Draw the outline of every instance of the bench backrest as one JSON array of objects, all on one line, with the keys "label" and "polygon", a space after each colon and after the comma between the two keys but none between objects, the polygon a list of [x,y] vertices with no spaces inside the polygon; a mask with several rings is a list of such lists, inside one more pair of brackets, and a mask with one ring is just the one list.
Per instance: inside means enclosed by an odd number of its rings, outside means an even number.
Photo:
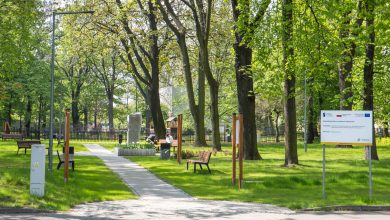
[{"label": "bench backrest", "polygon": [[2,134],[2,138],[5,139],[23,139],[23,134]]},{"label": "bench backrest", "polygon": [[209,151],[201,151],[199,156],[199,160],[200,160],[205,163],[208,163],[210,159],[211,155],[211,152]]},{"label": "bench backrest", "polygon": [[31,145],[36,144],[41,144],[41,141],[39,140],[18,140],[17,143],[18,146],[21,147],[31,147]]}]

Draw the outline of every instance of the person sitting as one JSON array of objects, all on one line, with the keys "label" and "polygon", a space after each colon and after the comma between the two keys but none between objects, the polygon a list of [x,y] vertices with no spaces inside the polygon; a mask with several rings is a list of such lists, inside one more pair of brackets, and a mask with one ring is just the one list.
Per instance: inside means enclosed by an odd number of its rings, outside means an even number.
[{"label": "person sitting", "polygon": [[173,137],[168,133],[166,136],[166,143],[172,143],[173,141]]},{"label": "person sitting", "polygon": [[154,134],[150,134],[146,139],[147,142],[153,144],[154,143],[156,139],[156,135]]}]

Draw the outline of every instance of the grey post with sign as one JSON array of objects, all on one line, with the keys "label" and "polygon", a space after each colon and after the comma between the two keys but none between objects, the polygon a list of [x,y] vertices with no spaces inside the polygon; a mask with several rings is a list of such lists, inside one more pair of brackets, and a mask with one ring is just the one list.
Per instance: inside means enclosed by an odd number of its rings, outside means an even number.
[{"label": "grey post with sign", "polygon": [[45,181],[45,159],[46,155],[45,150],[46,150],[45,145],[41,144],[34,144],[31,149],[31,153],[30,184],[30,193],[31,195],[35,195],[39,197],[43,197],[44,195]]},{"label": "grey post with sign", "polygon": [[372,200],[372,172],[371,149],[373,142],[373,111],[368,110],[362,111],[353,111],[331,110],[321,110],[321,143],[323,146],[323,198],[326,198],[326,193],[325,191],[326,187],[325,183],[326,181],[325,177],[326,173],[325,166],[325,144],[340,145],[348,145],[365,146],[369,147],[369,199]]}]

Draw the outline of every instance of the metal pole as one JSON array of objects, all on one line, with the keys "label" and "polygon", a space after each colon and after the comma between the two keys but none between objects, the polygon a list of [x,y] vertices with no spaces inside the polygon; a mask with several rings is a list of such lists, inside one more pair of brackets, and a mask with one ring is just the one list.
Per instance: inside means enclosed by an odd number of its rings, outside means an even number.
[{"label": "metal pole", "polygon": [[54,12],[53,11],[52,18],[52,48],[51,67],[51,89],[50,108],[50,114],[49,143],[49,148],[48,153],[49,159],[48,164],[49,162],[49,170],[52,171],[52,160],[53,140],[53,135],[54,107],[54,69],[55,49],[55,17],[56,13]]},{"label": "metal pole", "polygon": [[306,76],[306,71],[305,69],[304,80],[304,151],[307,152],[307,91],[306,87],[307,83]]},{"label": "metal pole", "polygon": [[136,90],[136,112],[138,112],[138,96],[137,87]]},{"label": "metal pole", "polygon": [[241,112],[239,115],[239,137],[235,137],[238,138],[239,138],[239,189],[243,188],[243,168],[244,146],[244,134],[243,119],[243,115]]},{"label": "metal pole", "polygon": [[369,159],[369,198],[370,202],[372,199],[372,160],[371,156],[372,158],[371,152],[372,154],[372,149],[371,151],[372,146],[367,147],[370,149],[368,149]]},{"label": "metal pole", "polygon": [[231,133],[232,139],[232,185],[234,186],[236,183],[236,137],[236,119],[236,113],[233,113],[233,117],[232,134]]},{"label": "metal pole", "polygon": [[326,197],[326,177],[325,162],[325,144],[322,145],[323,151],[323,162],[322,167],[323,165],[322,174],[322,186],[323,184],[322,192],[322,196],[324,200]]}]

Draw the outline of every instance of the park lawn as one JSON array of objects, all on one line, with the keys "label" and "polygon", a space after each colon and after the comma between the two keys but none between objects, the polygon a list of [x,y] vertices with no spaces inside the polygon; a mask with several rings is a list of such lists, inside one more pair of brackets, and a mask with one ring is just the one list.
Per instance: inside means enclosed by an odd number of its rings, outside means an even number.
[{"label": "park lawn", "polygon": [[115,150],[114,149],[118,144],[118,142],[116,141],[107,141],[103,142],[98,142],[98,144],[102,146],[111,151]]},{"label": "park lawn", "polygon": [[[244,189],[239,190],[231,185],[231,156],[221,152],[211,157],[210,166],[212,174],[208,174],[207,170],[194,174],[192,165],[187,172],[185,159],[180,166],[173,160],[164,161],[156,157],[127,157],[131,160],[140,164],[161,178],[181,189],[193,196],[201,199],[224,200],[264,203],[287,207],[293,209],[298,209],[339,205],[390,205],[390,142],[386,141],[378,146],[380,161],[373,161],[373,201],[368,200],[368,162],[364,160],[364,147],[355,147],[351,149],[340,149],[329,145],[326,150],[327,164],[326,180],[327,184],[327,198],[322,200],[322,148],[320,144],[308,144],[308,152],[303,152],[303,146],[299,144],[299,159],[300,165],[287,168],[283,166],[284,160],[284,146],[276,144],[262,145],[258,148],[264,160],[244,162]],[[225,146],[222,150],[229,151],[230,147]],[[186,146],[187,150],[199,149]]]},{"label": "park lawn", "polygon": [[[118,145],[118,141],[101,141],[96,143],[111,151],[113,151],[115,147],[119,146]],[[146,144],[146,141],[141,141],[138,143],[142,144]],[[126,140],[124,140],[122,144],[122,145],[126,144]],[[88,142],[84,141],[82,142],[86,143]]]},{"label": "park lawn", "polygon": [[136,197],[121,179],[105,166],[101,160],[95,157],[88,156],[81,156],[75,157],[75,172],[69,171],[69,183],[64,185],[63,178],[63,169],[57,170],[55,169],[58,162],[56,155],[53,161],[53,172],[46,171],[45,197],[41,198],[30,196],[29,191],[30,167],[30,158],[31,154],[29,150],[26,155],[24,153],[16,155],[16,141],[0,141],[0,207],[25,207],[49,210],[67,210],[78,204],[110,200],[134,199]]}]

